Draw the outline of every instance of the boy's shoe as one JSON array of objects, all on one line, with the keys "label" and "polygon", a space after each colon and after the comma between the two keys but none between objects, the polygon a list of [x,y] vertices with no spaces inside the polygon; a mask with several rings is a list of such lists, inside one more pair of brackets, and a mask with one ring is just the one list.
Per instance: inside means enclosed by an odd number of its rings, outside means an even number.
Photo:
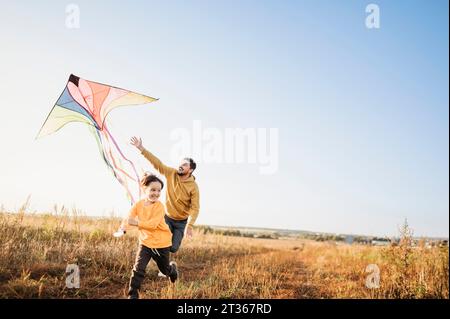
[{"label": "boy's shoe", "polygon": [[159,270],[158,277],[164,277],[164,278],[168,276],[165,275],[160,271]]},{"label": "boy's shoe", "polygon": [[130,288],[128,292],[128,299],[139,299],[139,294],[137,290],[135,289]]},{"label": "boy's shoe", "polygon": [[113,232],[113,236],[117,238],[119,238],[126,234],[126,230],[119,228],[114,234]]},{"label": "boy's shoe", "polygon": [[171,265],[173,267],[173,271],[172,271],[171,275],[169,275],[170,280],[172,283],[176,283],[175,282],[178,278],[178,273],[177,266],[176,262],[172,261],[168,264]]}]

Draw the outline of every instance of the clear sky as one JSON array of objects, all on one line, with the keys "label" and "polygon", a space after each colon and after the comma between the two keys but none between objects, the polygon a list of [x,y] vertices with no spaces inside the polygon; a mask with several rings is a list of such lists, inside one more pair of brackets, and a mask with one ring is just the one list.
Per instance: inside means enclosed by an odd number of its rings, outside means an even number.
[{"label": "clear sky", "polygon": [[[54,204],[76,207],[90,215],[126,214],[129,204],[120,185],[106,168],[99,156],[95,141],[82,123],[70,123],[54,134],[35,141],[34,137],[63,88],[70,73],[92,80],[125,88],[159,98],[156,103],[113,110],[108,118],[123,144],[133,135],[141,135],[145,146],[169,165],[178,165],[170,155],[174,142],[170,136],[178,127],[193,131],[193,121],[200,121],[203,128],[215,128],[222,132],[227,128],[278,128],[278,170],[272,175],[261,175],[256,163],[199,163],[196,175],[201,194],[200,224],[281,228],[377,235],[396,235],[398,227],[406,217],[417,235],[449,236],[449,82],[448,1],[243,1],[73,1],[80,9],[80,29],[66,28],[66,1],[2,1],[0,13],[0,82],[0,146],[0,201],[6,209],[16,209],[31,193],[31,210],[50,211]],[[380,29],[367,29],[365,8],[371,2],[380,7]]]}]

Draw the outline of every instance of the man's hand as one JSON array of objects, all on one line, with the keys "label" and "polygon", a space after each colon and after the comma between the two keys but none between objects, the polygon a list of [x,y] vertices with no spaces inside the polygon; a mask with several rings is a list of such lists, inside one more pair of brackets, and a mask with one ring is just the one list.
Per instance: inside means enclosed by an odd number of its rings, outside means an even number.
[{"label": "man's hand", "polygon": [[188,238],[192,238],[193,236],[193,230],[192,226],[188,225],[186,231],[186,237]]},{"label": "man's hand", "polygon": [[128,224],[132,226],[138,226],[138,220],[133,218],[128,218]]},{"label": "man's hand", "polygon": [[130,144],[134,146],[141,151],[144,149],[142,143],[142,139],[134,136],[131,139]]}]

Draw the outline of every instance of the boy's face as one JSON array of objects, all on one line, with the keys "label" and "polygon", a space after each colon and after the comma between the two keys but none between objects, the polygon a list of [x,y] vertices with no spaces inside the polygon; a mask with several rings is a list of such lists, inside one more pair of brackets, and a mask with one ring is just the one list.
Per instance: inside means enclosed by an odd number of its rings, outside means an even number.
[{"label": "boy's face", "polygon": [[151,202],[154,202],[158,200],[160,196],[161,190],[161,185],[159,182],[155,181],[153,182],[152,182],[145,188],[145,192],[148,198]]}]

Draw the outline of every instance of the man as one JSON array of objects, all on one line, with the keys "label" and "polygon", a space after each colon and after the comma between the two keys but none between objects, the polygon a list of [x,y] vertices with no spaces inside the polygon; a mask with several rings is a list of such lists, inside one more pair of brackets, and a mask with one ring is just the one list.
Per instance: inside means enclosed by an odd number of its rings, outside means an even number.
[{"label": "man", "polygon": [[169,251],[173,253],[178,251],[186,228],[186,235],[191,238],[193,226],[199,214],[199,190],[192,173],[196,168],[196,164],[192,158],[185,158],[177,170],[165,165],[155,156],[143,147],[141,138],[131,137],[131,144],[137,148],[145,158],[149,160],[152,165],[162,174],[166,177],[167,182],[166,201],[167,215],[165,215],[165,220],[172,233],[172,246]]}]

